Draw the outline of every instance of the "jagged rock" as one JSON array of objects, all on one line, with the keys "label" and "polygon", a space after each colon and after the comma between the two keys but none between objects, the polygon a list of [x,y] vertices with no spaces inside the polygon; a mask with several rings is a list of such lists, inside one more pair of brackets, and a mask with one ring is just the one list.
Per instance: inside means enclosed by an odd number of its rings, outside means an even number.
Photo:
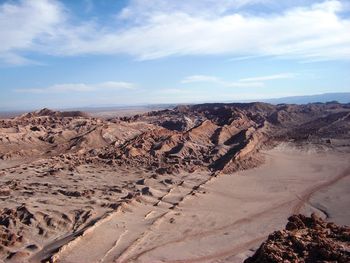
[{"label": "jagged rock", "polygon": [[[216,103],[185,106],[179,106],[171,110],[156,111],[127,118],[123,121],[109,121],[92,118],[80,112],[61,112],[45,109],[15,118],[0,121],[0,155],[2,159],[7,159],[39,156],[43,152],[51,156],[57,156],[57,163],[66,162],[62,169],[74,169],[77,165],[98,162],[112,166],[126,166],[141,167],[161,175],[178,172],[182,170],[189,172],[204,169],[216,172],[231,173],[238,170],[254,167],[263,162],[258,153],[261,148],[271,147],[273,141],[304,140],[322,142],[330,148],[332,138],[350,139],[350,106],[346,104],[325,104],[319,103],[304,105],[272,105],[264,103],[241,103],[223,104]],[[46,175],[56,175],[60,169],[51,168]],[[37,137],[27,138],[28,131],[35,131]],[[72,159],[66,159],[69,155]]]},{"label": "jagged rock", "polygon": [[144,185],[145,183],[145,179],[141,179],[137,181],[136,180],[136,184],[140,185]]},{"label": "jagged rock", "polygon": [[350,262],[350,228],[345,226],[338,226],[333,223],[328,223],[320,218],[313,214],[310,218],[302,215],[295,215],[291,216],[285,230],[275,232],[269,236],[267,240],[260,247],[253,256],[243,261],[246,263],[268,263],[291,262],[303,262],[307,263],[318,262],[339,262],[343,263]]},{"label": "jagged rock", "polygon": [[141,189],[142,196],[143,195],[147,195],[152,196],[152,194],[149,187],[145,187]]}]

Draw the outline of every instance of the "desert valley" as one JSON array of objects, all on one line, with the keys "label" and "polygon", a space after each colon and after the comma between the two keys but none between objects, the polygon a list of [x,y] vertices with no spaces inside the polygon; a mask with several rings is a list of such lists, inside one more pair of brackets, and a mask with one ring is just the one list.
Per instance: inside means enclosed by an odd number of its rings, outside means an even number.
[{"label": "desert valley", "polygon": [[92,117],[87,113],[75,111],[63,112],[46,109],[0,120],[0,237],[0,261],[11,262],[241,262],[278,262],[287,257],[293,262],[325,262],[320,260],[348,262],[350,258],[350,229],[344,226],[350,224],[350,104],[329,103],[291,104],[244,103],[183,105],[173,108],[124,117]]},{"label": "desert valley", "polygon": [[350,0],[42,0],[0,0],[0,263],[287,263],[350,263]]}]

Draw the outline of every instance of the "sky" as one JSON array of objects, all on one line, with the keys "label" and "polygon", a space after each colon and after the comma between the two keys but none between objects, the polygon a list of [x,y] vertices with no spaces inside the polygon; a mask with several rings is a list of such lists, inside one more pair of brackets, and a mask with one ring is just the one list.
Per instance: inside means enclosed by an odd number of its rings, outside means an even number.
[{"label": "sky", "polygon": [[20,110],[44,108],[67,108],[172,103],[186,103],[242,101],[337,92],[350,92],[350,0],[144,0],[0,0],[0,110]]}]

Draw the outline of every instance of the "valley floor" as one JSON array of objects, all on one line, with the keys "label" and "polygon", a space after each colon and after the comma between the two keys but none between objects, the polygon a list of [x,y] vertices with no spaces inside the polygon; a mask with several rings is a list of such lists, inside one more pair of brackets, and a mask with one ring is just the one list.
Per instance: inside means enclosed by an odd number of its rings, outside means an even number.
[{"label": "valley floor", "polygon": [[313,149],[299,149],[286,144],[282,144],[271,150],[263,152],[266,162],[257,168],[228,175],[219,175],[215,177],[191,175],[192,179],[180,181],[170,187],[168,191],[159,193],[152,180],[146,180],[146,184],[152,194],[144,194],[121,206],[116,211],[107,213],[94,223],[73,234],[53,239],[50,244],[44,244],[42,248],[31,256],[31,261],[35,262],[50,257],[58,262],[211,262],[241,262],[250,255],[271,232],[283,228],[289,215],[299,213],[308,214],[315,212],[330,221],[340,224],[350,224],[350,164],[350,154],[332,151],[317,151]]}]

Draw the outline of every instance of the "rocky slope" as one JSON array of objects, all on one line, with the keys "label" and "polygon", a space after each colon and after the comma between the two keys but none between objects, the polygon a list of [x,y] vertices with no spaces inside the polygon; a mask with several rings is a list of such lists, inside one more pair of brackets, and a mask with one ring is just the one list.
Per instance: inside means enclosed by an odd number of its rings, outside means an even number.
[{"label": "rocky slope", "polygon": [[243,261],[246,263],[268,263],[291,262],[304,262],[308,263],[315,262],[337,262],[341,263],[350,262],[350,228],[345,226],[338,226],[333,223],[327,223],[320,218],[313,214],[310,218],[302,215],[297,215],[291,216],[285,230],[275,232],[269,236],[267,240],[260,247],[253,256]]},{"label": "rocky slope", "polygon": [[258,165],[261,161],[255,153],[262,147],[272,144],[277,141],[299,140],[306,140],[320,143],[344,140],[349,139],[350,117],[350,105],[344,105],[336,103],[299,105],[273,105],[262,103],[250,103],[246,104],[206,104],[190,106],[180,106],[172,110],[158,111],[127,118],[104,120],[89,117],[81,112],[56,112],[45,109],[37,112],[25,114],[13,119],[0,121],[0,159],[32,158],[43,156],[58,156],[64,154],[73,154],[83,162],[92,160],[141,167],[161,173],[169,173],[182,169],[189,171],[204,169],[229,173],[238,169],[244,169]]},{"label": "rocky slope", "polygon": [[126,163],[137,166],[145,166],[151,170],[174,172],[179,169],[194,170],[204,168],[215,172],[217,171],[229,173],[239,169],[244,169],[258,165],[262,161],[256,153],[262,147],[271,146],[278,141],[307,141],[321,143],[341,143],[349,139],[350,121],[350,105],[344,105],[336,103],[300,105],[273,105],[262,103],[250,103],[246,104],[206,104],[190,106],[180,106],[172,110],[159,111],[122,119],[130,123],[141,121],[155,125],[157,128],[146,132],[117,148],[113,147],[107,147],[101,150],[100,158],[115,159],[118,164]]}]

